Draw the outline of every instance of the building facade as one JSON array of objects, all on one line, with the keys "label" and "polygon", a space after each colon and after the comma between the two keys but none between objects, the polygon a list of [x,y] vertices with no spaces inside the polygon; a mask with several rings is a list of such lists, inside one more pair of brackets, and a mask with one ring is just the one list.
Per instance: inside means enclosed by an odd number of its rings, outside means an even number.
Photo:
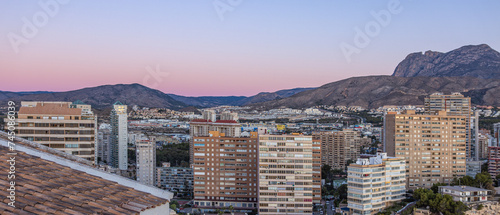
[{"label": "building facade", "polygon": [[360,147],[369,143],[372,140],[366,137],[361,137],[361,132],[350,129],[346,129],[342,131],[321,132],[313,133],[313,139],[321,141],[321,155],[322,153],[321,162],[322,164],[331,166],[334,169],[345,169],[348,161],[350,160],[354,162],[359,158],[360,152]]},{"label": "building facade", "polygon": [[73,103],[69,102],[45,102],[21,102],[21,106],[18,113],[17,124],[18,122],[17,132],[17,136],[39,143],[46,146],[60,150],[73,155],[93,161],[96,161],[96,149],[95,144],[96,124],[97,120],[92,111],[90,105],[86,105],[78,101]]},{"label": "building facade", "polygon": [[466,121],[466,152],[467,158],[475,158],[476,149],[472,147],[475,138],[474,134],[477,132],[472,132],[472,127],[476,130],[475,126],[477,123],[476,117],[471,110],[471,101],[470,97],[466,97],[459,93],[452,93],[451,95],[447,95],[440,93],[435,93],[430,95],[424,99],[424,109],[426,114],[436,114],[440,111],[444,111],[450,116],[464,116]]},{"label": "building facade", "polygon": [[181,193],[188,196],[193,192],[193,168],[177,167],[170,167],[170,163],[166,163],[161,167],[156,167],[156,186],[174,193]]},{"label": "building facade", "polygon": [[395,157],[387,157],[387,153],[378,153],[376,157],[372,157],[368,159],[361,158],[355,163],[350,164],[348,168],[348,206],[351,214],[358,215],[368,215],[375,214],[392,205],[404,199],[406,192],[406,163],[404,159]]},{"label": "building facade", "polygon": [[313,181],[313,145],[312,136],[294,135],[259,135],[259,214],[312,214],[314,193],[313,188],[315,184]]},{"label": "building facade", "polygon": [[500,146],[500,123],[495,123],[493,126],[494,130],[493,131],[493,140],[494,138],[493,143],[494,145],[491,146]]},{"label": "building facade", "polygon": [[488,130],[481,130],[478,134],[477,139],[478,137],[478,158],[482,160],[484,159],[488,159],[488,147],[491,146],[492,146],[492,139],[490,135]]},{"label": "building facade", "polygon": [[108,124],[104,124],[104,123],[99,126],[98,130],[97,141],[97,149],[98,147],[97,153],[98,151],[97,156],[98,162],[101,162],[107,164],[109,161],[109,153],[111,129],[111,126]]},{"label": "building facade", "polygon": [[136,168],[136,173],[137,179],[140,183],[152,186],[156,185],[155,181],[156,177],[155,178],[156,172],[155,170],[156,166],[156,142],[154,138],[149,139],[145,138],[140,139],[136,139]]},{"label": "building facade", "polygon": [[384,118],[384,150],[390,156],[400,157],[405,159],[407,164],[406,168],[407,188],[414,189],[422,187],[429,188],[435,183],[449,183],[455,177],[461,177],[466,175],[466,118],[463,116],[448,115],[443,111],[438,112],[438,114],[417,114],[412,110],[408,110],[402,113],[388,112]]},{"label": "building facade", "polygon": [[488,173],[494,178],[498,175],[500,174],[500,147],[496,146],[491,146],[493,147],[488,147],[488,156],[489,154],[488,163]]},{"label": "building facade", "polygon": [[485,161],[470,159],[466,159],[466,175],[470,176],[473,178],[475,178],[476,174],[481,173],[481,167],[484,162]]},{"label": "building facade", "polygon": [[112,111],[110,115],[111,131],[109,149],[110,157],[109,162],[110,166],[122,170],[128,170],[128,156],[127,151],[128,135],[127,106],[119,102],[116,102]]},{"label": "building facade", "polygon": [[[190,146],[191,150],[194,182],[194,199],[196,210],[202,213],[212,213],[219,209],[226,208],[232,206],[235,212],[250,213],[257,208],[258,189],[257,174],[258,144],[257,133],[253,132],[248,136],[241,136],[241,125],[237,122],[233,120],[223,120],[213,121],[209,119],[199,119],[191,121],[190,125],[192,137]],[[215,119],[211,114],[210,118]]]}]

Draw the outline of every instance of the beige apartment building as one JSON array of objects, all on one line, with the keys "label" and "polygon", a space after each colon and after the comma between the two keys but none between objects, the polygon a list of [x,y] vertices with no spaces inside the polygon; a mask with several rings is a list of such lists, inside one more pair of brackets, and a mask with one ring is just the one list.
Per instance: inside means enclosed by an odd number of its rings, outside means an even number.
[{"label": "beige apartment building", "polygon": [[466,117],[457,115],[449,115],[444,111],[440,111],[436,114],[416,114],[414,110],[408,110],[401,113],[389,112],[385,115],[384,122],[384,150],[388,155],[402,158],[406,160],[406,167],[407,189],[413,189],[424,187],[429,188],[435,183],[448,183],[455,177],[461,177],[466,175],[466,126],[467,122]]},{"label": "beige apartment building", "polygon": [[359,158],[356,163],[350,164],[348,168],[348,207],[350,210],[350,214],[359,215],[368,215],[375,214],[405,198],[406,188],[406,172],[405,168],[406,164],[404,158],[388,157],[386,153],[378,153],[376,157],[372,157],[368,159]]},{"label": "beige apartment building", "polygon": [[360,152],[360,147],[370,144],[371,139],[366,137],[361,137],[361,132],[350,129],[345,129],[341,131],[337,131],[323,132],[313,133],[313,139],[321,141],[321,164],[330,166],[334,169],[340,169],[344,170],[349,160],[355,162],[359,158]]},{"label": "beige apartment building", "polygon": [[313,208],[313,189],[316,184],[313,181],[313,145],[312,136],[294,135],[268,135],[259,135],[259,214],[312,214]]},{"label": "beige apartment building", "polygon": [[80,101],[72,102],[27,102],[23,101],[19,110],[17,119],[18,127],[16,128],[18,133],[17,136],[36,142],[49,147],[54,148],[79,157],[94,161],[96,154],[95,150],[96,118],[91,110],[91,106],[84,104]]},{"label": "beige apartment building", "polygon": [[449,95],[444,94],[440,93],[434,93],[424,98],[424,109],[426,114],[436,114],[440,111],[444,111],[450,116],[464,116],[466,121],[466,152],[467,158],[473,158],[472,151],[475,151],[477,149],[472,148],[472,142],[473,138],[472,129],[474,126],[470,123],[478,124],[476,123],[477,119],[475,117],[471,117],[474,115],[471,110],[471,98],[463,95],[459,93],[453,93]]},{"label": "beige apartment building", "polygon": [[191,146],[192,162],[194,181],[194,200],[197,212],[206,213],[212,213],[219,209],[226,208],[233,206],[234,212],[249,213],[257,209],[258,195],[258,151],[258,142],[257,133],[253,132],[248,136],[241,136],[241,125],[234,120],[226,120],[212,121],[216,117],[209,117],[213,119],[201,119],[193,120],[190,124],[192,137]]}]

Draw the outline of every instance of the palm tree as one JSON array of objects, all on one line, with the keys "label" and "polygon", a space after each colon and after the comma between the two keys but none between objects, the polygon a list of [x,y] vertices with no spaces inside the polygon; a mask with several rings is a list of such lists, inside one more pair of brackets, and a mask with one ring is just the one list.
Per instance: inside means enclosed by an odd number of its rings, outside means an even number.
[{"label": "palm tree", "polygon": [[228,209],[229,209],[231,214],[234,215],[233,212],[234,208],[233,205],[230,205]]}]

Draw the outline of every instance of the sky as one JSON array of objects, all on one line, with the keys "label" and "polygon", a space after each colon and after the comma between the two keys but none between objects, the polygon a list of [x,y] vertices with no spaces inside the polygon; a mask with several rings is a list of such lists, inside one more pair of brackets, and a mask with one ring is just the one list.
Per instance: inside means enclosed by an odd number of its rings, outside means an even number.
[{"label": "sky", "polygon": [[411,53],[429,50],[447,52],[465,45],[489,44],[494,50],[500,50],[500,12],[500,1],[439,1],[382,0],[378,1],[282,0],[174,0],[148,1],[114,0],[105,1],[89,0],[58,0],[20,1],[0,0],[0,91],[65,91],[110,84],[124,84],[137,83],[169,93],[187,96],[250,96],[262,92],[268,92],[299,87],[314,87],[354,76],[381,75],[391,75],[398,63]]}]

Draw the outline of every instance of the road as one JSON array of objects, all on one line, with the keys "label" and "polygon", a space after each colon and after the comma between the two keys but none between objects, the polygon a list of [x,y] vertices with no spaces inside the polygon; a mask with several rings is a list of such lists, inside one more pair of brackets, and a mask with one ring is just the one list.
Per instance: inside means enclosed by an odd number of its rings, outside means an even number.
[{"label": "road", "polygon": [[333,204],[333,200],[329,200],[331,201],[326,201],[325,206],[326,204],[326,210],[322,210],[319,212],[315,212],[312,214],[317,215],[333,215],[336,213],[332,210]]},{"label": "road", "polygon": [[332,199],[331,201],[327,201],[326,208],[326,213],[327,211],[326,215],[333,215],[335,214],[334,210],[331,209],[334,208],[334,203],[332,202],[334,202]]}]

